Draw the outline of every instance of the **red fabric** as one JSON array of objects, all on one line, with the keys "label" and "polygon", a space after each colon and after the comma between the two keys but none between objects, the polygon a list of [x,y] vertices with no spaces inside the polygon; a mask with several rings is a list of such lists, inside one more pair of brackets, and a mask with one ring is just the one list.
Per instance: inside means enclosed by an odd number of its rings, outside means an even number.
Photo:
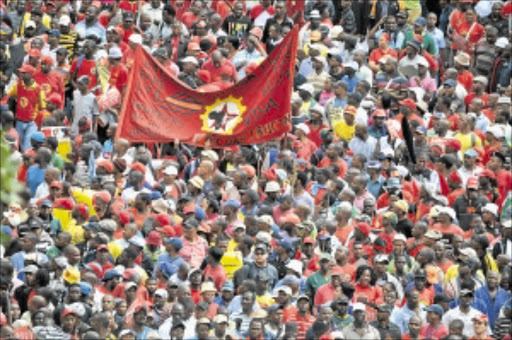
[{"label": "red fabric", "polygon": [[[169,131],[174,131],[173,137],[185,142],[197,144],[208,134],[213,147],[223,147],[238,144],[260,143],[280,136],[290,130],[289,114],[293,81],[293,71],[297,48],[297,26],[259,67],[252,74],[253,78],[235,85],[219,93],[204,93],[199,97],[196,91],[185,87],[181,82],[177,81],[154,59],[140,46],[135,53],[133,69],[128,85],[117,131],[116,138],[124,138],[130,141],[150,143],[169,141]],[[154,124],[155,120],[162,123]]]},{"label": "red fabric", "polygon": [[253,20],[255,19],[266,10],[271,16],[275,15],[275,10],[273,6],[270,6],[266,9],[264,8],[262,4],[258,4],[256,5],[255,5],[250,13],[250,19]]},{"label": "red fabric", "polygon": [[27,88],[22,81],[19,81],[17,85],[17,104],[16,119],[23,120],[32,120],[35,118],[35,114],[36,106],[38,106],[41,89],[38,84],[34,83]]},{"label": "red fabric", "polygon": [[[78,71],[77,75],[77,79],[82,76],[86,74],[89,78],[89,90],[95,87],[97,83],[97,74],[96,61],[92,60],[87,60],[86,58],[82,58],[81,63],[80,69]],[[78,58],[75,58],[72,63],[70,73],[75,75],[78,65]]]},{"label": "red fabric", "polygon": [[[124,11],[129,11],[133,13],[133,14],[137,14],[138,4],[141,1],[137,0],[120,0],[119,4],[119,8]],[[144,3],[141,4],[141,5],[142,6]]]},{"label": "red fabric", "polygon": [[56,71],[50,72],[48,74],[44,74],[44,73],[40,71],[35,74],[34,79],[39,85],[41,89],[45,94],[45,98],[49,98],[51,94],[58,94],[62,98],[62,102],[59,109],[63,109],[64,105],[64,94],[65,90],[63,77],[60,73]]}]

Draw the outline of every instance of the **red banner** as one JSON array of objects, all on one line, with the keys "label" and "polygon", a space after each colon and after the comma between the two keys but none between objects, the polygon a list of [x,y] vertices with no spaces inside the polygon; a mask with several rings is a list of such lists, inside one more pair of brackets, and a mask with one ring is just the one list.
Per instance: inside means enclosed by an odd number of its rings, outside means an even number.
[{"label": "red banner", "polygon": [[293,84],[294,67],[296,56],[298,27],[295,27],[275,50],[250,74],[230,88],[214,92],[201,92],[188,88],[165,69],[142,48],[138,48],[127,88],[116,136],[134,142],[154,143],[159,142],[170,142],[176,139],[185,142],[197,144],[199,140],[204,140],[206,136],[210,137],[213,147],[259,143],[278,137],[290,130],[290,103]]}]

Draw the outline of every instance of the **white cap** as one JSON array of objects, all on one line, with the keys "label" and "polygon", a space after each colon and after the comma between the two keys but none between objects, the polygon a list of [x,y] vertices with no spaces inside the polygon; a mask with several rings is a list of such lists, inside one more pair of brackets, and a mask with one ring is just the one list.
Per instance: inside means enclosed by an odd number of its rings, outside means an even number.
[{"label": "white cap", "polygon": [[276,296],[279,292],[284,292],[286,294],[291,296],[292,295],[292,291],[290,287],[286,286],[281,286],[277,288],[275,292],[276,292]]},{"label": "white cap", "polygon": [[218,154],[213,150],[204,150],[201,152],[201,156],[208,159],[209,160],[213,162],[217,162],[219,159]]},{"label": "white cap", "polygon": [[163,170],[164,175],[173,175],[177,176],[178,175],[178,171],[176,167],[172,165],[171,165],[167,167]]},{"label": "white cap", "polygon": [[62,15],[59,20],[58,22],[59,26],[68,26],[71,22],[71,20],[69,16],[67,15]]},{"label": "white cap", "polygon": [[32,20],[28,20],[25,25],[26,28],[31,27],[36,28],[36,23]]},{"label": "white cap", "polygon": [[366,305],[365,305],[362,303],[357,303],[353,304],[352,308],[352,312],[359,311],[360,311],[366,312]]},{"label": "white cap", "polygon": [[[274,225],[274,220],[272,216],[268,215],[263,215],[258,218],[258,222],[263,223],[264,223],[270,226]],[[259,232],[256,236],[258,239],[258,235],[261,233]]]},{"label": "white cap", "polygon": [[296,130],[300,130],[304,132],[304,134],[308,135],[310,133],[310,129],[307,124],[303,123],[302,123],[295,125]]},{"label": "white cap", "polygon": [[142,36],[139,34],[132,34],[131,36],[130,34],[129,41],[136,44],[142,44]]},{"label": "white cap", "polygon": [[336,38],[344,31],[342,26],[336,25],[331,29],[330,34],[331,38]]},{"label": "white cap", "polygon": [[266,183],[265,188],[265,192],[269,193],[270,192],[279,192],[280,190],[280,184],[275,181],[270,181]]},{"label": "white cap", "polygon": [[155,296],[159,296],[165,298],[163,299],[167,299],[168,296],[168,292],[164,289],[157,289],[154,294]]},{"label": "white cap", "polygon": [[118,58],[122,58],[123,56],[123,54],[120,48],[116,47],[111,47],[108,54],[109,58],[113,58],[117,59]]},{"label": "white cap", "polygon": [[320,13],[318,10],[312,10],[310,14],[310,17],[311,19],[316,18],[321,18]]},{"label": "white cap", "polygon": [[192,56],[188,56],[183,59],[182,58],[182,63],[191,63],[197,66],[198,64],[198,62],[196,58]]},{"label": "white cap", "polygon": [[314,94],[314,89],[313,85],[309,83],[304,83],[306,84],[303,84],[297,89],[302,90],[308,92],[312,95]]},{"label": "white cap", "polygon": [[321,105],[318,104],[316,105],[311,108],[310,107],[310,111],[314,111],[319,113],[323,116],[325,114],[325,110],[324,109]]},{"label": "white cap", "polygon": [[488,81],[487,77],[483,76],[478,76],[474,78],[474,82],[479,82],[485,85],[483,86],[487,86],[488,82]]},{"label": "white cap", "polygon": [[393,239],[393,241],[398,240],[400,240],[406,243],[407,241],[406,237],[404,236],[406,235],[404,235],[400,233],[401,234],[396,234]]},{"label": "white cap", "polygon": [[498,216],[498,206],[496,204],[492,203],[487,203],[482,209],[482,211],[486,211],[489,212],[495,216]]},{"label": "white cap", "polygon": [[439,209],[439,214],[446,214],[450,216],[452,220],[455,220],[456,218],[456,214],[454,210],[452,208],[448,207],[443,207]]},{"label": "white cap", "polygon": [[124,290],[126,291],[127,290],[131,289],[133,287],[137,287],[137,284],[133,282],[130,282],[126,283]]},{"label": "white cap", "polygon": [[427,60],[423,57],[421,57],[420,59],[419,57],[417,64],[420,65],[421,65],[425,67],[429,67],[429,64]]},{"label": "white cap", "polygon": [[405,177],[409,174],[409,170],[405,167],[401,165],[399,165],[396,167],[401,177]]},{"label": "white cap", "polygon": [[359,69],[359,66],[357,62],[353,61],[345,63],[343,65],[344,68],[350,68],[356,71],[360,70]]},{"label": "white cap", "polygon": [[325,58],[321,56],[316,56],[311,59],[321,62],[324,66],[325,64],[326,66],[327,62],[326,58]]},{"label": "white cap", "polygon": [[293,259],[286,265],[286,268],[289,269],[293,270],[293,271],[302,275],[303,265],[301,261]]},{"label": "white cap", "polygon": [[478,256],[476,252],[473,248],[467,247],[462,249],[461,249],[458,251],[462,254],[471,258],[477,258]]},{"label": "white cap", "polygon": [[505,37],[501,37],[497,39],[495,43],[495,46],[501,48],[507,48],[505,47],[509,44],[509,40]]},{"label": "white cap", "polygon": [[[263,231],[259,231],[256,235],[255,237],[258,242],[261,243],[270,244],[272,237],[268,232]],[[268,224],[268,225],[272,225],[274,223],[273,222],[272,218],[268,215],[264,215],[258,218],[258,222],[266,223]],[[268,219],[264,220],[263,221],[263,217],[267,218],[270,217],[270,223],[270,224],[267,223],[268,221],[269,223]]]},{"label": "white cap", "polygon": [[503,131],[499,126],[495,125],[490,127],[487,129],[487,132],[493,134],[495,138],[499,139],[504,137],[504,135]]},{"label": "white cap", "polygon": [[497,104],[506,104],[511,105],[511,98],[502,96],[503,97],[499,97],[498,100]]}]

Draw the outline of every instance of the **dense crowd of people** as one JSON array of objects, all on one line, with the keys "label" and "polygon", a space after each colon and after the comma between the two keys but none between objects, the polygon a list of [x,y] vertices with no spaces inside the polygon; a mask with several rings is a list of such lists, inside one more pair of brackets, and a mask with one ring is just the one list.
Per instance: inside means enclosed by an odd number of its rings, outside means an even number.
[{"label": "dense crowd of people", "polygon": [[[18,185],[9,193],[2,188],[0,243],[0,339],[107,339],[111,340],[168,339],[418,339],[474,340],[511,339],[512,178],[511,167],[511,75],[512,1],[429,0],[101,0],[7,0],[1,2],[0,55],[1,126],[3,186],[11,168]],[[201,92],[221,91],[250,75],[296,26],[300,25],[290,110],[291,132],[264,144],[213,148],[208,136],[202,144],[177,140],[169,130],[169,143],[136,144],[115,135],[137,48],[145,48],[176,81]]]}]

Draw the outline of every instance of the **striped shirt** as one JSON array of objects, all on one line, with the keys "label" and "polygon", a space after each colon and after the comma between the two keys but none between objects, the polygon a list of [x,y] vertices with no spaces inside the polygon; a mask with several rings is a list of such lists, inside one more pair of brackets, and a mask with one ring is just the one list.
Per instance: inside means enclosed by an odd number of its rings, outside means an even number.
[{"label": "striped shirt", "polygon": [[74,58],[76,45],[78,38],[78,32],[74,31],[70,31],[68,34],[62,33],[59,42],[59,46],[66,48],[68,52],[68,59],[70,63],[72,62]]}]

